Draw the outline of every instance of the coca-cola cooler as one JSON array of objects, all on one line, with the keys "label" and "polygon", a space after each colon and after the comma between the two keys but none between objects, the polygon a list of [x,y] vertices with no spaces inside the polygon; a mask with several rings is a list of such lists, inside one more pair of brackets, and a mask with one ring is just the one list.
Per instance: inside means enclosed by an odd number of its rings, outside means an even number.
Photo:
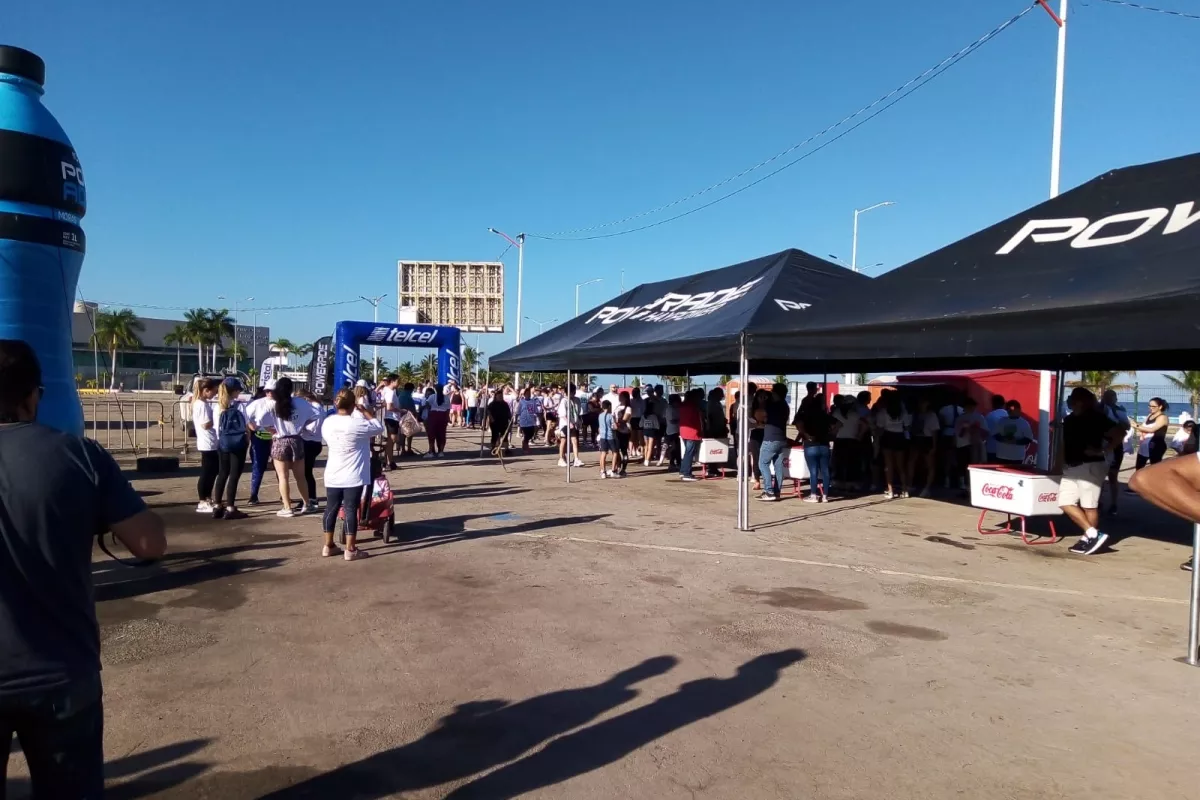
[{"label": "coca-cola cooler", "polygon": [[1058,502],[1058,495],[1061,476],[1045,474],[1006,466],[980,465],[969,467],[971,506],[990,511],[995,511],[1022,517],[1043,516],[1055,516],[1061,513]]}]

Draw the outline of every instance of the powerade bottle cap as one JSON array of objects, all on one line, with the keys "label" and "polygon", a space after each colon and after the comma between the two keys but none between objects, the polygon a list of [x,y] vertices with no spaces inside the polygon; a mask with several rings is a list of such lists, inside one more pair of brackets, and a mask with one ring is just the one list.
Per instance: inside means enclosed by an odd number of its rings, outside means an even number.
[{"label": "powerade bottle cap", "polygon": [[44,86],[45,80],[45,62],[36,54],[18,47],[6,45],[0,45],[0,73],[6,73],[31,80],[40,86]]}]

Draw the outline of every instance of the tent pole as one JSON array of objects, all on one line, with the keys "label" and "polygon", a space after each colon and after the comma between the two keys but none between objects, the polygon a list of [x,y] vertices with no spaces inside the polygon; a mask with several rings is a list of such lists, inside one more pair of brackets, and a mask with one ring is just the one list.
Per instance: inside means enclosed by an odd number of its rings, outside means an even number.
[{"label": "tent pole", "polygon": [[1189,623],[1189,648],[1186,662],[1193,666],[1200,666],[1200,655],[1198,651],[1200,647],[1200,572],[1196,571],[1195,566],[1200,555],[1200,523],[1195,523],[1193,539],[1193,569],[1191,579],[1191,593]]},{"label": "tent pole", "polygon": [[1041,470],[1047,470],[1049,466],[1050,438],[1050,414],[1052,373],[1045,370],[1040,370],[1039,377],[1037,445],[1036,467]]},{"label": "tent pole", "polygon": [[566,457],[566,480],[567,484],[571,484],[571,475],[573,456],[571,452],[571,435],[570,424],[572,407],[571,404],[575,402],[575,398],[571,394],[570,390],[571,384],[571,372],[568,366],[566,373],[566,386],[562,388],[567,399],[567,420],[559,419],[559,436],[566,435],[566,442],[564,450]]},{"label": "tent pole", "polygon": [[1065,381],[1065,374],[1064,370],[1057,370],[1056,375],[1055,404],[1052,416],[1054,423],[1054,428],[1049,459],[1048,468],[1052,468],[1056,463],[1063,444],[1062,410],[1064,401]]},{"label": "tent pole", "polygon": [[738,481],[738,515],[737,526],[739,531],[749,531],[749,500],[750,462],[748,450],[749,442],[749,417],[752,400],[748,393],[749,373],[744,332],[741,337],[739,365],[739,405],[736,423],[738,427],[737,437],[738,449],[737,469]]}]

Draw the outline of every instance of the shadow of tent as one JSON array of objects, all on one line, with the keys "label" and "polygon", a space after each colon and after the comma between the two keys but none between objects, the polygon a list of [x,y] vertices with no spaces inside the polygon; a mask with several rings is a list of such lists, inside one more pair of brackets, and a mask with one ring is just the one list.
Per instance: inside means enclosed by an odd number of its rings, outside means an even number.
[{"label": "shadow of tent", "polygon": [[375,549],[373,554],[380,555],[390,552],[405,552],[470,540],[508,535],[590,523],[607,518],[610,514],[581,515],[529,520],[502,527],[468,530],[466,524],[472,520],[502,517],[505,512],[494,512],[489,514],[464,515],[420,522],[398,523],[397,532],[401,541],[397,544]]},{"label": "shadow of tent", "polygon": [[[761,694],[777,682],[781,670],[805,658],[801,650],[787,650],[758,657],[742,665],[732,678],[708,678],[683,684],[673,693],[603,722],[592,724],[599,717],[639,696],[634,684],[669,671],[678,661],[669,655],[651,658],[596,685],[548,693],[513,704],[499,699],[462,704],[420,740],[371,756],[264,796],[276,800],[337,797],[382,798],[464,779],[502,764],[508,765],[465,785],[448,796],[456,798],[508,798],[551,785],[614,762],[654,740]],[[548,740],[554,740],[544,749],[530,755],[524,754]]]},{"label": "shadow of tent", "polygon": [[527,493],[529,489],[511,487],[505,488],[471,486],[462,488],[423,487],[423,491],[416,492],[412,490],[396,493],[396,503],[402,505],[407,505],[425,502],[455,500],[490,498]]}]

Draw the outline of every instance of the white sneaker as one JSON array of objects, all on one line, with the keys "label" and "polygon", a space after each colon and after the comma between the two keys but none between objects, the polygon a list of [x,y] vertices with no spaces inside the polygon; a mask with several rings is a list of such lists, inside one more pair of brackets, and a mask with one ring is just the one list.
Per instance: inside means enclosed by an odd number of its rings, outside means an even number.
[{"label": "white sneaker", "polygon": [[586,465],[579,459],[575,459],[572,465],[575,469],[576,468],[584,467]]},{"label": "white sneaker", "polygon": [[813,493],[811,493],[803,498],[803,502],[810,503],[820,503],[820,497]]},{"label": "white sneaker", "polygon": [[301,505],[300,507],[294,510],[292,516],[299,516],[304,515],[307,511],[305,506]]},{"label": "white sneaker", "polygon": [[610,477],[610,474],[607,472],[601,472],[600,475],[601,479],[606,479]]},{"label": "white sneaker", "polygon": [[296,512],[289,508],[290,509],[282,509],[276,512],[276,516],[281,517],[290,518],[296,516]]},{"label": "white sneaker", "polygon": [[211,514],[213,511],[213,507],[211,503],[204,501],[198,503],[196,509],[196,513],[203,513]]},{"label": "white sneaker", "polygon": [[616,475],[615,474],[612,470],[607,470],[605,473],[605,477],[608,478],[612,478]]},{"label": "white sneaker", "polygon": [[567,466],[567,461],[566,463],[565,459],[560,458],[557,463],[558,467],[562,468]]},{"label": "white sneaker", "polygon": [[324,545],[322,551],[322,557],[334,557],[342,554],[342,550],[335,545]]}]

